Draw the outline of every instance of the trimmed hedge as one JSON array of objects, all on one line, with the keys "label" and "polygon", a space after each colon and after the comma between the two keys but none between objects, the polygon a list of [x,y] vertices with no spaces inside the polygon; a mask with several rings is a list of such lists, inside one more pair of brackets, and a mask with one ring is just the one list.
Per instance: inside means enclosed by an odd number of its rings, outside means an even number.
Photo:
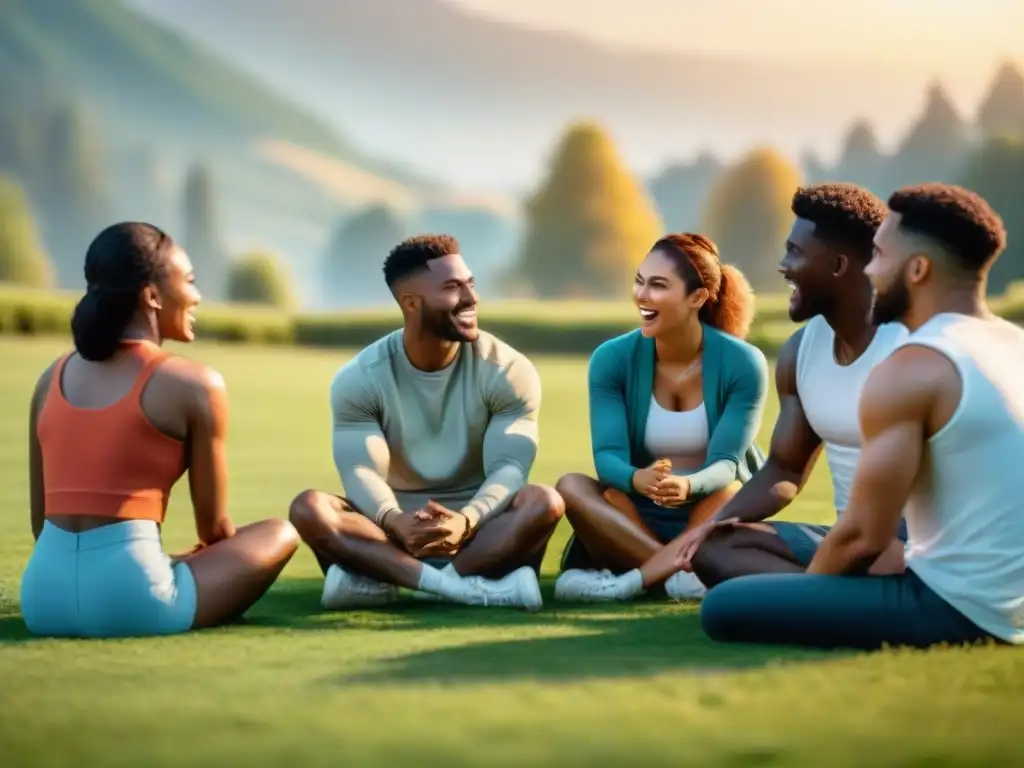
[{"label": "trimmed hedge", "polygon": [[[312,347],[362,347],[401,326],[398,310],[352,313],[292,315],[282,311],[235,305],[203,305],[198,313],[196,333],[200,338],[228,342],[270,344],[293,344]],[[633,313],[610,308],[602,313],[600,304],[518,302],[498,305],[485,313],[483,328],[525,353],[587,354],[603,341],[638,327]],[[79,295],[0,286],[0,334],[41,335],[66,334],[70,333],[70,317]],[[779,312],[774,307],[756,322],[750,340],[772,357],[793,331],[793,325],[785,314]],[[991,301],[992,308],[1013,322],[1024,323],[1024,283],[1013,286],[1006,294]]]}]

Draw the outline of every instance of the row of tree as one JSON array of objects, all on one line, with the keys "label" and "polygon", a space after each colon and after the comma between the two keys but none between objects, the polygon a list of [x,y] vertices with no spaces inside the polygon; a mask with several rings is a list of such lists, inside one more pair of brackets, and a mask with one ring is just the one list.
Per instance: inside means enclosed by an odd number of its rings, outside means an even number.
[{"label": "row of tree", "polygon": [[[0,175],[0,283],[10,283],[32,288],[47,289],[55,286],[55,266],[44,248],[28,197],[15,179],[10,176]],[[269,305],[285,308],[292,306],[294,299],[293,289],[287,268],[272,254],[261,252],[246,252],[233,259],[223,272],[223,296],[230,301]]]},{"label": "row of tree", "polygon": [[[317,304],[337,307],[386,298],[380,267],[388,248],[415,230],[453,231],[475,258],[484,251],[513,253],[511,266],[499,289],[543,297],[621,296],[637,263],[663,231],[700,230],[716,240],[726,258],[740,266],[757,289],[777,290],[776,266],[790,217],[789,202],[797,184],[830,179],[862,183],[883,197],[899,185],[925,180],[956,181],[978,190],[992,201],[1013,233],[1024,223],[1024,76],[1008,65],[1000,70],[982,105],[974,130],[960,117],[940,87],[930,87],[925,110],[892,155],[883,154],[869,126],[860,121],[849,130],[838,165],[829,170],[807,157],[800,167],[769,148],[759,148],[728,167],[706,154],[687,166],[668,170],[647,186],[629,170],[608,134],[598,124],[571,125],[556,147],[546,178],[525,202],[525,224],[517,243],[492,213],[437,209],[415,221],[380,203],[341,217],[326,238],[315,277],[321,288]],[[0,189],[0,280],[77,289],[82,285],[82,256],[90,239],[111,220],[111,174],[105,164],[102,144],[85,111],[62,107],[44,114],[0,109]],[[195,162],[186,173],[177,199],[181,238],[194,262],[204,293],[211,298],[286,303],[295,298],[288,278],[270,256],[232,260],[221,233],[214,179],[208,166]],[[134,183],[131,212],[118,208],[119,218],[168,221],[168,187],[153,153],[141,152],[119,174]],[[1011,237],[1010,246],[992,274],[994,291],[1024,276],[1024,249]],[[252,288],[256,285],[280,284],[280,288]]]},{"label": "row of tree", "polygon": [[[49,262],[45,268],[35,271],[57,288],[78,289],[84,285],[83,256],[91,239],[114,219],[140,219],[160,224],[169,218],[165,179],[160,177],[161,168],[154,153],[139,151],[118,169],[109,164],[104,145],[88,110],[76,105],[65,105],[50,109],[26,110],[0,109],[0,173],[20,187],[20,198],[33,214],[35,231]],[[208,166],[197,162],[185,173],[180,206],[181,239],[196,263],[198,275],[214,294],[222,293],[230,260],[218,226],[214,182]],[[114,203],[114,187],[117,178],[130,178],[130,203]]]},{"label": "row of tree", "polygon": [[[647,188],[627,170],[608,135],[596,124],[573,125],[556,149],[547,177],[527,203],[527,226],[515,269],[521,281],[537,296],[621,296],[630,275],[651,244],[665,231],[700,230],[717,241],[723,255],[742,269],[756,289],[773,291],[780,287],[776,270],[784,237],[791,221],[790,202],[797,185],[828,180],[858,182],[885,199],[898,186],[927,181],[960,183],[983,194],[1001,214],[1010,233],[1024,230],[1024,75],[1007,64],[999,70],[980,108],[976,127],[963,120],[940,85],[931,85],[924,110],[892,154],[882,152],[871,128],[862,120],[850,128],[839,163],[831,170],[808,156],[798,165],[770,148],[757,148],[734,165],[724,165],[707,153],[688,165],[669,168]],[[1024,279],[1024,242],[1010,236],[1010,245],[992,271],[990,289],[1001,292],[1009,282]]]}]

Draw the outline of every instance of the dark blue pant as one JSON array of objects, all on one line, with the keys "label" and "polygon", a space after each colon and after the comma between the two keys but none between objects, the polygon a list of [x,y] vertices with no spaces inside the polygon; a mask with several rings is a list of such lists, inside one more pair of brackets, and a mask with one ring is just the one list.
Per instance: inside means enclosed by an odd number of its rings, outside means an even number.
[{"label": "dark blue pant", "polygon": [[939,597],[908,569],[904,574],[885,576],[832,576],[801,574],[765,574],[739,577],[714,586],[705,597],[701,609],[702,628],[710,638],[717,641],[833,648],[876,649],[884,645],[923,647],[944,643],[959,645],[992,638]]}]

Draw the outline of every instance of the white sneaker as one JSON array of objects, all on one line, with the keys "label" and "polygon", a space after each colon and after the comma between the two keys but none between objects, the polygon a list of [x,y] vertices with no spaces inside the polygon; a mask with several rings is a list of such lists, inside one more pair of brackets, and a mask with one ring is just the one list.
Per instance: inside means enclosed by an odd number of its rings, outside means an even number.
[{"label": "white sneaker", "polygon": [[459,602],[468,605],[478,605],[492,607],[520,607],[532,612],[541,609],[543,601],[536,573],[530,566],[523,566],[500,579],[492,580],[477,576],[461,576],[462,588]]},{"label": "white sneaker", "polygon": [[593,570],[571,569],[562,573],[555,582],[555,598],[560,601],[589,603],[594,602],[627,601],[634,598],[627,595],[622,579],[608,570]]},{"label": "white sneaker", "polygon": [[707,588],[693,572],[678,571],[665,581],[665,590],[668,596],[674,600],[699,599],[703,598],[707,592]]},{"label": "white sneaker", "polygon": [[331,565],[326,573],[322,597],[322,606],[328,610],[338,610],[346,608],[387,604],[397,599],[397,588],[393,585],[377,581],[361,575],[349,572],[337,565]]}]

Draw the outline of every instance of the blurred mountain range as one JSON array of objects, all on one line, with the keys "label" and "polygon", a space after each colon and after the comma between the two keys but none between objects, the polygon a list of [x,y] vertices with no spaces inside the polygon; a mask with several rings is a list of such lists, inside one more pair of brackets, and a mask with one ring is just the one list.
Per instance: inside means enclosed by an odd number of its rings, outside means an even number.
[{"label": "blurred mountain range", "polygon": [[[924,75],[910,63],[901,71],[865,60],[836,65],[817,61],[788,65],[710,55],[616,49],[562,32],[519,26],[479,15],[444,0],[174,0],[131,0],[133,5],[233,59],[340,125],[359,145],[415,165],[432,175],[474,185],[501,186],[522,192],[536,181],[554,141],[570,120],[593,118],[609,126],[633,167],[648,176],[674,156],[692,157],[705,147],[722,157],[765,142],[796,154],[804,143],[838,150],[838,139],[853,119],[869,118],[886,138],[922,108]],[[700,29],[679,29],[681,42]]]}]

